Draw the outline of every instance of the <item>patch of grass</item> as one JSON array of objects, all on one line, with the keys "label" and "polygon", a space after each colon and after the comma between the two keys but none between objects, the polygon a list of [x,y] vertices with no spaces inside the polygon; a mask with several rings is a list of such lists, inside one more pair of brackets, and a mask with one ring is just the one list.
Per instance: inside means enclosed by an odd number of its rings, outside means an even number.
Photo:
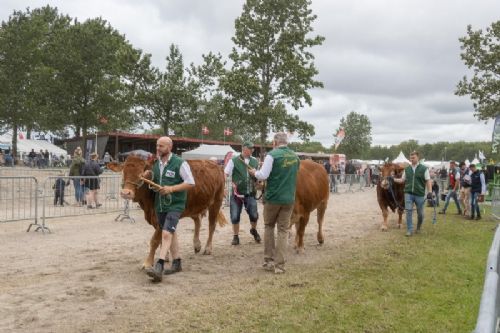
[{"label": "patch of grass", "polygon": [[[260,273],[250,277],[236,279],[223,290],[214,290],[204,297],[188,297],[177,302],[174,318],[162,322],[157,320],[147,331],[155,332],[170,331],[225,332],[470,332],[474,328],[484,280],[485,263],[494,232],[495,223],[491,220],[468,221],[458,216],[447,215],[446,220],[440,215],[436,225],[425,222],[422,234],[407,238],[403,236],[404,230],[392,230],[387,233],[377,232],[333,254],[329,260],[307,265],[289,265],[287,273],[282,276]],[[159,310],[166,304],[157,304]],[[432,213],[428,210],[427,217]]]}]

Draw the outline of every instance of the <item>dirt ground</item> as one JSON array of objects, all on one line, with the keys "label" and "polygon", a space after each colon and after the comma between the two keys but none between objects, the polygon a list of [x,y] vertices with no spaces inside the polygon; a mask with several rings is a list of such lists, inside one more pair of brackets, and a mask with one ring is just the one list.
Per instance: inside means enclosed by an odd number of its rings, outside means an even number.
[{"label": "dirt ground", "polygon": [[[0,224],[0,332],[80,332],[119,331],[118,319],[126,315],[129,321],[134,321],[134,309],[139,309],[161,297],[178,297],[184,295],[204,297],[206,290],[224,290],[224,285],[248,276],[266,274],[260,267],[263,260],[263,244],[256,244],[249,232],[248,216],[243,211],[240,236],[241,246],[231,246],[232,232],[230,224],[217,229],[214,236],[213,255],[193,254],[192,239],[194,224],[189,218],[181,220],[179,227],[183,272],[165,278],[162,283],[154,284],[140,268],[149,248],[148,243],[154,229],[145,222],[141,210],[135,210],[130,213],[135,218],[136,223],[113,221],[118,213],[51,219],[46,221],[53,233],[44,235],[39,232],[25,232],[29,221],[12,222]],[[358,241],[369,233],[377,232],[382,218],[376,200],[376,192],[372,187],[362,191],[337,195],[331,195],[324,226],[325,244],[318,247],[316,238],[317,226],[315,213],[306,229],[305,254],[297,255],[289,245],[287,271],[300,270],[303,265],[321,261],[331,255],[348,242]],[[206,240],[207,228],[205,219],[202,228],[201,239],[203,246]],[[391,232],[395,232],[396,215],[392,214],[390,218]],[[259,220],[258,229],[263,237],[263,224]],[[227,207],[223,210],[228,219],[230,213]],[[185,309],[176,309],[189,311],[189,303]]]}]

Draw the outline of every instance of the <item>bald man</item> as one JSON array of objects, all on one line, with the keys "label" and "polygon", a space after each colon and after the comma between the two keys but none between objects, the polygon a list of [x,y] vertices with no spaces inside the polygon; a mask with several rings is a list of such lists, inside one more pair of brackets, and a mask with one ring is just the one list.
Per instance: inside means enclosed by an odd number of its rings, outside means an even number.
[{"label": "bald man", "polygon": [[[155,194],[155,209],[157,216],[158,222],[162,230],[162,239],[159,258],[154,266],[146,270],[147,275],[152,277],[154,282],[161,282],[163,274],[172,274],[182,270],[179,251],[178,238],[176,230],[179,219],[185,208],[187,197],[187,190],[195,185],[195,182],[189,164],[178,156],[172,153],[173,144],[171,139],[165,136],[158,139],[156,144],[157,160],[153,165],[152,176],[152,180],[163,187]],[[169,248],[173,259],[171,269],[164,269],[164,264]]]}]

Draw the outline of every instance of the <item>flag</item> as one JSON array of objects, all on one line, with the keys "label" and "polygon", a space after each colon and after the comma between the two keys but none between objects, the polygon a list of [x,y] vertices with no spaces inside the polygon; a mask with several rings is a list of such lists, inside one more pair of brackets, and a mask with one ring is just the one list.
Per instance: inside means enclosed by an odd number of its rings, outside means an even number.
[{"label": "flag", "polygon": [[99,119],[99,123],[102,124],[107,124],[108,122],[108,121],[107,117],[104,116],[100,116]]},{"label": "flag", "polygon": [[498,117],[497,115],[495,122],[492,137],[492,152],[493,154],[497,154],[498,153],[498,149],[500,145],[500,114]]},{"label": "flag", "polygon": [[478,156],[480,160],[485,160],[486,158],[484,154],[480,149],[479,152]]},{"label": "flag", "polygon": [[24,139],[24,136],[22,132],[19,132],[19,139],[22,139],[20,140]]},{"label": "flag", "polygon": [[345,136],[345,132],[343,128],[340,128],[338,131],[336,136],[335,137],[335,149],[337,149],[340,144]]},{"label": "flag", "polygon": [[202,126],[202,133],[203,135],[207,135],[209,134],[209,130],[207,126]]},{"label": "flag", "polygon": [[224,131],[224,136],[229,136],[233,134],[232,130],[229,128],[225,128]]}]

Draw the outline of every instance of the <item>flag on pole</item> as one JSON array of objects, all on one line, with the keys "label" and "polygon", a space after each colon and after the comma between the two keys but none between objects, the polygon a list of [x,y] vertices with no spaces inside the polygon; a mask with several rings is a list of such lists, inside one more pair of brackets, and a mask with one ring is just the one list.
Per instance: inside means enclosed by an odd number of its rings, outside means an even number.
[{"label": "flag on pole", "polygon": [[233,134],[232,130],[229,128],[224,128],[224,136],[229,136]]},{"label": "flag on pole", "polygon": [[343,128],[340,128],[337,133],[335,137],[334,144],[335,142],[335,148],[336,150],[344,138],[345,136],[345,132]]},{"label": "flag on pole", "polygon": [[497,115],[495,122],[492,137],[492,152],[493,154],[497,154],[499,150],[500,142],[500,114],[498,117]]},{"label": "flag on pole", "polygon": [[20,140],[24,139],[24,136],[22,132],[19,132],[19,139],[22,139]]},{"label": "flag on pole", "polygon": [[99,119],[100,124],[107,124],[108,122],[108,118],[104,116],[100,116]]},{"label": "flag on pole", "polygon": [[209,130],[207,126],[202,126],[202,133],[203,135],[207,135],[209,134]]},{"label": "flag on pole", "polygon": [[486,158],[484,154],[480,149],[478,155],[478,156],[480,160],[485,160]]}]

